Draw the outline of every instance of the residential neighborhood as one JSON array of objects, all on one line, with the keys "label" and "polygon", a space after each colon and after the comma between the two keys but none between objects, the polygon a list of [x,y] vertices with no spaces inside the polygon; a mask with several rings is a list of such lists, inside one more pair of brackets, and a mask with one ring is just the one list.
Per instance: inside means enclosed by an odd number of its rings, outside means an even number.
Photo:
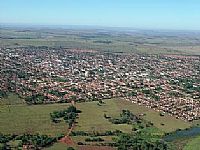
[{"label": "residential neighborhood", "polygon": [[68,103],[72,101],[79,102],[94,101],[117,98],[126,100],[136,104],[145,106],[159,112],[163,115],[166,113],[186,121],[198,120],[200,117],[200,56],[165,55],[128,53],[117,53],[101,52],[93,50],[79,49],[54,48],[42,47],[35,47],[8,48],[0,48],[0,55],[1,70],[0,79],[0,97],[3,93],[10,92],[14,92],[26,100],[27,104]]}]

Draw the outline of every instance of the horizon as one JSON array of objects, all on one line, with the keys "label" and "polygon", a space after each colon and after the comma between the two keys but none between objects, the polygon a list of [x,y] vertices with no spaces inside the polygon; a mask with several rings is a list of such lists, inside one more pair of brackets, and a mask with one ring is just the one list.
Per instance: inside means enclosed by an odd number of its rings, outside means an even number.
[{"label": "horizon", "polygon": [[52,0],[46,1],[47,0],[42,1],[36,0],[28,2],[24,0],[11,0],[6,1],[2,1],[0,8],[0,24],[20,25],[47,26],[80,26],[97,27],[120,28],[125,28],[151,30],[194,30],[192,31],[200,30],[200,3],[196,0],[192,0],[188,2],[187,0],[178,0],[176,1],[170,0],[166,2],[157,0],[154,0],[150,2],[146,0],[137,1],[135,0],[116,1],[112,0],[108,1],[102,0],[103,1],[95,0],[88,0],[76,2],[72,1],[67,1],[61,0],[56,2]]},{"label": "horizon", "polygon": [[117,27],[113,26],[109,26],[91,25],[75,25],[71,24],[67,25],[62,25],[56,24],[58,25],[46,24],[33,24],[9,23],[0,23],[0,28],[19,28],[36,29],[64,29],[62,30],[69,29],[76,30],[80,29],[87,30],[116,30],[118,29],[120,31],[132,31],[130,30],[139,31],[147,31],[170,32],[198,32],[199,34],[200,30],[200,29],[177,29],[159,28],[139,28],[123,26],[119,26]]}]

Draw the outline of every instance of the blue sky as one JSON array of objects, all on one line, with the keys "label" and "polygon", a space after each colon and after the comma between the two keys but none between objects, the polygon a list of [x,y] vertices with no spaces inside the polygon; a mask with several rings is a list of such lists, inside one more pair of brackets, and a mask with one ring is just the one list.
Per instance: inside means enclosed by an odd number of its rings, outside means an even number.
[{"label": "blue sky", "polygon": [[0,0],[0,23],[28,24],[49,25],[95,25],[100,26],[123,27],[143,28],[152,29],[181,29],[200,30],[200,0]]}]

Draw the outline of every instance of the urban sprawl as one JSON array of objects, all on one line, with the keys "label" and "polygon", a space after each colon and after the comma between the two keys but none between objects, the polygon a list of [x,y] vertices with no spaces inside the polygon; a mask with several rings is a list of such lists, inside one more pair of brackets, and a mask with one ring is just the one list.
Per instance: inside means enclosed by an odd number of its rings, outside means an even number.
[{"label": "urban sprawl", "polygon": [[29,104],[55,103],[70,102],[72,101],[79,102],[99,100],[115,98],[124,99],[128,101],[154,109],[162,114],[167,113],[177,118],[189,121],[200,119],[200,56],[163,55],[131,54],[118,53],[100,52],[89,50],[39,47],[23,47],[21,48],[0,48],[0,97],[7,92],[15,92]]}]

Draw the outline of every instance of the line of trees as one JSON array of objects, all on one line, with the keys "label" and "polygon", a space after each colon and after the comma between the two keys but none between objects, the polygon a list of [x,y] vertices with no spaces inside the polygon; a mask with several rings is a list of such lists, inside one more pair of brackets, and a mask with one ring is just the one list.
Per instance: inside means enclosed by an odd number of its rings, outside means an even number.
[{"label": "line of trees", "polygon": [[4,98],[8,96],[7,92],[2,90],[0,90],[0,98]]},{"label": "line of trees", "polygon": [[116,131],[111,131],[99,132],[95,131],[97,132],[90,132],[90,133],[82,131],[72,131],[70,135],[73,136],[117,136],[121,134],[123,132],[119,130],[114,130]]},{"label": "line of trees", "polygon": [[86,137],[85,142],[103,142],[105,140],[99,137],[89,137],[91,138],[87,138]]},{"label": "line of trees", "polygon": [[45,96],[40,94],[35,94],[30,96],[29,96],[25,98],[26,103],[30,105],[33,104],[42,104],[44,102],[45,98]]},{"label": "line of trees", "polygon": [[155,139],[146,137],[144,137],[137,135],[122,134],[117,138],[116,145],[118,149],[119,150],[129,150],[127,149],[134,150],[171,150],[172,148],[164,141],[159,139]]}]

